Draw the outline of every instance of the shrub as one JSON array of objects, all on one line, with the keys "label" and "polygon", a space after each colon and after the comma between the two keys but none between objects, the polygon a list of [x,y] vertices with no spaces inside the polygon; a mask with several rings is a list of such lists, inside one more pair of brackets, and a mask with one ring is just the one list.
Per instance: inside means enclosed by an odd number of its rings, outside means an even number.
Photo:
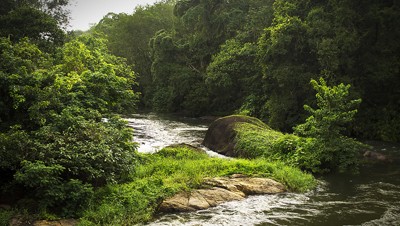
[{"label": "shrub", "polygon": [[32,133],[35,140],[35,150],[38,159],[42,160],[48,163],[55,163],[64,166],[67,170],[63,177],[74,178],[99,186],[103,185],[107,182],[114,182],[123,180],[133,168],[136,154],[135,149],[137,145],[130,141],[133,134],[132,128],[127,127],[126,122],[117,117],[111,118],[106,122],[97,117],[96,111],[88,111],[84,109],[76,108],[65,108],[63,112],[54,119],[54,123],[44,126],[39,130]]},{"label": "shrub", "polygon": [[74,217],[83,210],[93,194],[93,187],[89,184],[83,184],[80,180],[71,179],[65,182],[61,175],[65,170],[63,166],[55,164],[47,167],[43,162],[39,161],[34,162],[24,161],[23,160],[21,169],[15,174],[15,181],[28,189],[32,189],[32,192],[24,198],[37,200],[37,204],[33,207],[45,212],[47,209],[51,209],[64,217]]},{"label": "shrub", "polygon": [[317,155],[317,151],[313,150],[315,140],[312,138],[305,138],[301,137],[291,134],[285,134],[272,142],[269,154],[265,154],[266,157],[282,161],[292,166],[298,167],[304,170],[312,172],[318,172],[321,162]]},{"label": "shrub", "polygon": [[305,123],[299,125],[294,128],[296,133],[302,136],[314,138],[310,148],[309,152],[314,152],[316,157],[321,163],[321,168],[328,170],[332,169],[341,171],[356,170],[358,163],[358,152],[363,146],[360,142],[342,135],[342,131],[346,129],[345,125],[353,120],[357,111],[357,107],[361,101],[361,99],[350,100],[349,95],[350,85],[339,84],[338,86],[328,86],[323,78],[320,78],[319,83],[315,80],[311,80],[311,84],[317,92],[316,96],[318,109],[314,109],[306,104],[304,107],[311,115],[307,118]]},{"label": "shrub", "polygon": [[277,131],[271,129],[267,126],[261,126],[248,123],[238,123],[235,128],[237,134],[235,138],[236,145],[235,150],[239,157],[254,159],[253,158],[265,157],[270,160],[276,160],[281,161],[291,166],[298,167],[304,170],[315,172],[319,171],[319,167],[321,163],[314,149],[314,138],[305,138],[292,134],[283,134]]}]

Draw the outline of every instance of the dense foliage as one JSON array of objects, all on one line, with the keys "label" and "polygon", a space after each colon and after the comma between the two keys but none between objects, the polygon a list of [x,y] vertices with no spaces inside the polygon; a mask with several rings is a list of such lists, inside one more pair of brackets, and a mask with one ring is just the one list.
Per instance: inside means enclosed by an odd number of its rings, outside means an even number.
[{"label": "dense foliage", "polygon": [[351,84],[355,91],[352,95],[363,100],[350,131],[353,135],[361,137],[395,141],[400,137],[399,98],[400,72],[399,68],[400,56],[399,43],[400,7],[396,0],[378,1],[328,0],[313,2],[306,0],[297,1],[233,0],[210,1],[206,0],[182,0],[175,3],[173,15],[167,16],[168,12],[154,9],[170,6],[172,2],[162,2],[154,8],[146,8],[133,13],[129,18],[136,18],[151,14],[153,19],[161,16],[168,18],[165,23],[152,30],[145,29],[146,37],[136,33],[136,29],[129,29],[128,24],[137,27],[139,22],[127,22],[122,27],[120,22],[107,23],[112,31],[121,31],[108,34],[109,39],[114,40],[114,46],[128,47],[136,44],[124,38],[118,38],[122,34],[127,37],[144,38],[140,43],[148,42],[151,50],[151,63],[148,57],[144,63],[136,57],[139,51],[128,48],[114,48],[113,52],[125,51],[122,56],[133,56],[132,61],[136,68],[147,68],[141,79],[145,79],[141,87],[145,95],[143,103],[154,110],[168,112],[183,112],[189,115],[245,113],[262,119],[275,129],[288,132],[296,125],[305,119],[307,113],[303,108],[304,104],[315,104],[312,89],[308,84],[310,80],[322,77],[329,83],[336,84],[342,83]]},{"label": "dense foliage", "polygon": [[126,58],[128,63],[132,65],[135,72],[138,76],[137,82],[141,85],[137,88],[142,93],[141,100],[143,106],[151,98],[151,94],[154,90],[152,82],[151,67],[152,63],[151,58],[151,52],[149,44],[149,40],[154,36],[157,31],[162,30],[172,30],[174,18],[173,14],[174,0],[167,0],[158,2],[153,5],[141,6],[136,7],[132,15],[111,13],[107,15],[95,26],[91,28],[90,32],[101,34],[108,40],[107,45],[110,50],[114,54]]},{"label": "dense foliage", "polygon": [[[133,110],[139,96],[131,90],[135,82],[135,75],[124,60],[108,53],[104,40],[90,36],[84,36],[66,43],[53,54],[41,51],[38,47],[26,38],[14,43],[6,38],[0,38],[1,67],[0,78],[1,99],[0,104],[0,166],[2,195],[13,194],[23,207],[41,211],[51,210],[66,215],[73,215],[83,207],[93,192],[93,187],[122,180],[130,173],[135,165],[135,145],[132,141],[132,130],[126,127],[126,123],[111,113],[125,113]],[[21,191],[21,198],[16,195],[15,191]]]},{"label": "dense foliage", "polygon": [[0,8],[0,37],[6,37],[14,41],[17,41],[25,37],[29,37],[34,42],[39,45],[40,49],[52,50],[63,43],[66,36],[62,28],[66,26],[69,18],[68,11],[63,8],[70,2],[67,0],[28,0],[30,1],[22,0],[3,0]]},{"label": "dense foliage", "polygon": [[[399,33],[393,33],[387,34],[389,27],[396,28],[395,22],[399,15],[399,6],[393,1],[378,2],[374,1],[365,2],[349,1],[321,1],[317,3],[313,3],[306,1],[274,1],[274,24],[265,30],[258,42],[260,60],[264,75],[268,81],[266,85],[266,93],[268,100],[266,107],[269,117],[270,124],[283,129],[288,126],[293,126],[299,121],[297,117],[301,107],[304,102],[309,102],[311,95],[306,85],[312,76],[320,74],[329,82],[337,83],[342,82],[350,83],[357,91],[359,96],[364,100],[358,118],[352,130],[360,135],[378,137],[382,139],[388,139],[388,133],[393,135],[391,140],[395,140],[400,131],[394,127],[381,130],[387,122],[387,117],[394,122],[399,118],[388,113],[389,109],[398,109],[398,103],[392,102],[392,97],[399,95],[394,89],[382,87],[383,83],[387,85],[399,84],[399,73],[398,69],[399,56],[398,52],[399,46],[397,41]],[[384,60],[388,67],[395,70],[380,70]],[[375,99],[379,96],[379,100]]]},{"label": "dense foliage", "polygon": [[327,85],[324,79],[320,78],[319,84],[316,80],[311,80],[311,84],[317,92],[316,96],[318,108],[314,109],[307,105],[303,106],[311,114],[304,123],[297,125],[294,129],[296,134],[284,134],[274,130],[265,124],[261,123],[235,123],[235,129],[237,133],[235,137],[235,150],[237,156],[248,158],[255,158],[263,156],[269,159],[282,161],[289,165],[295,166],[308,171],[316,172],[339,171],[343,172],[348,171],[357,171],[360,157],[360,150],[365,146],[353,139],[343,135],[347,124],[352,122],[357,111],[357,107],[361,100],[359,99],[353,100],[349,98],[349,91],[350,85],[341,84],[331,87]]},{"label": "dense foliage", "polygon": [[[150,219],[161,199],[178,191],[198,187],[204,176],[217,176],[235,173],[256,174],[273,177],[294,190],[303,191],[315,184],[312,177],[282,163],[267,163],[265,159],[247,160],[233,160],[211,159],[206,156],[183,149],[165,149],[155,156],[142,156],[140,162],[132,138],[133,132],[117,114],[130,113],[135,109],[141,92],[140,106],[160,112],[177,112],[192,116],[230,114],[234,112],[258,117],[270,126],[243,125],[237,126],[239,155],[249,158],[263,157],[314,172],[353,169],[357,164],[357,154],[361,144],[347,136],[396,141],[400,140],[400,37],[400,4],[394,0],[377,1],[343,0],[163,0],[153,5],[137,7],[132,14],[109,14],[87,32],[64,32],[68,22],[67,0],[2,0],[0,10],[0,202],[14,203],[17,208],[49,218],[48,213],[63,217],[84,215],[83,224],[131,224]],[[6,222],[15,214],[12,210],[0,211],[0,222]],[[316,100],[312,88],[317,91]],[[349,93],[350,85],[355,92]]]}]

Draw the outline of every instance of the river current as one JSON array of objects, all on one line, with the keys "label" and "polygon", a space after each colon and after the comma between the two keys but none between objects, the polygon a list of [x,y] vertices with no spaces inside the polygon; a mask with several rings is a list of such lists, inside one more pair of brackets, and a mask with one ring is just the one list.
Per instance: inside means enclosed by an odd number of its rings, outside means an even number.
[{"label": "river current", "polygon": [[[377,163],[362,167],[358,175],[335,174],[319,177],[320,184],[316,189],[305,194],[289,193],[270,195],[251,196],[245,200],[229,202],[210,209],[187,213],[158,215],[155,220],[147,225],[153,226],[170,225],[200,226],[223,225],[231,226],[238,225],[253,225],[257,226],[276,225],[332,226],[341,225],[351,225],[374,226],[387,225],[400,226],[400,161],[394,160],[393,162]],[[172,144],[185,143],[200,147],[210,121],[198,119],[163,116],[152,114],[139,114],[127,119],[130,125],[135,131],[134,139],[139,145],[139,152],[153,153],[162,148]],[[371,143],[376,151],[392,156],[400,156],[400,146],[396,144],[380,143]],[[219,155],[209,150],[205,150],[213,157]]]}]

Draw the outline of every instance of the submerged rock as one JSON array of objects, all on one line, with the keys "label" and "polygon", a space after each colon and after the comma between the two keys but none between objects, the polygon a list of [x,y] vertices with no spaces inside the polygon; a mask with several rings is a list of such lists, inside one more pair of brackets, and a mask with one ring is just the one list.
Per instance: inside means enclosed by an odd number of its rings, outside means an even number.
[{"label": "submerged rock", "polygon": [[369,151],[365,151],[365,153],[363,155],[366,159],[374,161],[385,162],[392,162],[393,160],[386,155],[375,151],[373,151],[367,150]]},{"label": "submerged rock", "polygon": [[281,193],[286,191],[284,185],[271,179],[265,178],[253,178],[242,175],[234,175],[230,177],[222,177],[207,179],[204,184],[207,188],[199,189],[188,192],[179,193],[172,197],[165,200],[160,204],[159,209],[160,212],[184,212],[205,209],[216,206],[225,202],[244,199],[247,195]]}]

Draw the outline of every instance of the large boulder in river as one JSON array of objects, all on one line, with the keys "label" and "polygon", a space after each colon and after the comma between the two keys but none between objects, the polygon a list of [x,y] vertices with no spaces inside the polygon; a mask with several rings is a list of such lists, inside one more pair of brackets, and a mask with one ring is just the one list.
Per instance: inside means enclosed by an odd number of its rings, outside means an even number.
[{"label": "large boulder in river", "polygon": [[184,212],[205,209],[216,206],[225,202],[244,199],[247,195],[281,193],[286,191],[285,187],[280,183],[267,178],[253,178],[242,175],[233,175],[230,177],[223,177],[207,179],[204,184],[208,188],[194,190],[189,192],[185,192],[179,193],[172,197],[163,201],[159,207],[159,212]]},{"label": "large boulder in river", "polygon": [[215,120],[208,128],[205,138],[202,143],[206,147],[222,155],[234,157],[257,157],[268,149],[267,145],[273,140],[283,135],[281,133],[273,130],[259,119],[251,117],[238,115],[232,115]]}]

